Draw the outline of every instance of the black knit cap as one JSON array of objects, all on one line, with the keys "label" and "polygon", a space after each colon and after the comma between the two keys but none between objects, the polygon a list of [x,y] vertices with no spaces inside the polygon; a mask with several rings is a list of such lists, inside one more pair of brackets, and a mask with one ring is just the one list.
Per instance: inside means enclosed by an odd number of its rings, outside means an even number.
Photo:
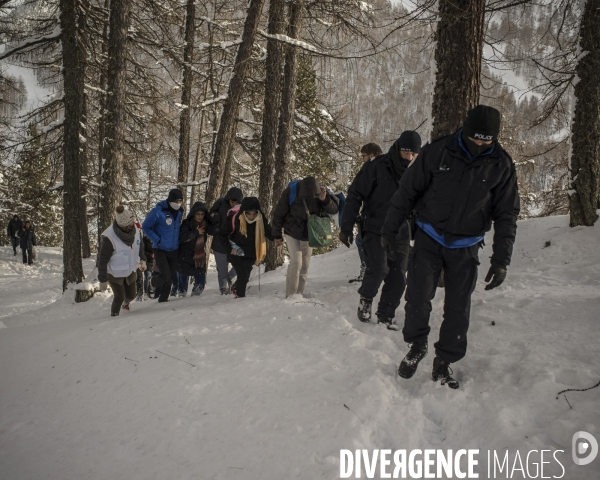
[{"label": "black knit cap", "polygon": [[403,132],[396,142],[399,150],[402,151],[407,151],[415,153],[419,153],[421,148],[421,138],[419,134],[415,131],[410,131],[408,130]]},{"label": "black knit cap", "polygon": [[183,196],[182,192],[178,189],[172,189],[169,193],[167,200],[169,202],[174,202],[178,200],[183,200]]},{"label": "black knit cap", "polygon": [[483,105],[479,105],[468,111],[463,127],[463,133],[468,137],[478,140],[497,140],[498,135],[500,130],[501,116],[499,111],[491,106]]},{"label": "black knit cap", "polygon": [[246,197],[242,200],[241,204],[240,209],[241,212],[250,211],[260,211],[260,206],[259,199],[256,197]]}]

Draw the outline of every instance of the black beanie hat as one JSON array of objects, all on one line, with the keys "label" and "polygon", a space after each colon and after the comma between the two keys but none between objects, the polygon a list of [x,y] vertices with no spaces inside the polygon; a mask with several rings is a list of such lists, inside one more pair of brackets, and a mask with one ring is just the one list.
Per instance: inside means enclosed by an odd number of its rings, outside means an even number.
[{"label": "black beanie hat", "polygon": [[260,206],[259,199],[256,197],[246,197],[242,200],[240,208],[240,212],[251,211],[253,210],[260,211]]},{"label": "black beanie hat", "polygon": [[496,109],[490,106],[483,105],[479,105],[468,111],[463,127],[463,133],[468,137],[478,140],[497,140],[500,129],[501,117],[500,112]]},{"label": "black beanie hat", "polygon": [[415,131],[410,131],[408,130],[403,132],[396,142],[398,147],[399,151],[409,151],[415,153],[419,153],[421,148],[421,138],[419,134]]},{"label": "black beanie hat", "polygon": [[183,200],[183,196],[182,192],[178,189],[172,189],[169,193],[167,200],[169,202],[174,202],[178,200]]}]

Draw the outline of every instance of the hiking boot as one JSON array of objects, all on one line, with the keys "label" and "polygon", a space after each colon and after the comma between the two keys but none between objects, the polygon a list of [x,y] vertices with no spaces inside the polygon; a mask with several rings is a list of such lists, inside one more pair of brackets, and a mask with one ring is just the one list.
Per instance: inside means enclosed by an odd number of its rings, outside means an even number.
[{"label": "hiking boot", "polygon": [[381,314],[378,312],[377,311],[376,315],[379,323],[388,327],[390,326],[393,321],[393,318],[386,315]]},{"label": "hiking boot", "polygon": [[170,294],[170,296],[175,297],[177,296],[178,290],[177,286],[172,286]]},{"label": "hiking boot", "polygon": [[421,342],[414,342],[410,344],[410,350],[404,358],[399,366],[398,373],[402,378],[409,379],[415,374],[419,363],[427,354],[428,345],[426,340]]},{"label": "hiking boot", "polygon": [[237,292],[235,287],[235,283],[230,286],[230,290],[231,294],[233,294],[235,298],[238,298]]},{"label": "hiking boot", "polygon": [[177,296],[180,297],[186,297],[187,295],[187,291],[183,291],[185,292],[178,292]]},{"label": "hiking boot", "polygon": [[455,389],[459,388],[459,382],[452,377],[453,372],[448,363],[436,355],[433,362],[432,379],[435,381],[441,380],[441,385],[448,385],[450,388]]},{"label": "hiking boot", "polygon": [[138,292],[136,296],[136,301],[139,302],[143,301],[144,297],[144,293],[142,292]]},{"label": "hiking boot", "polygon": [[401,329],[400,324],[399,326],[395,319],[394,318],[387,326],[387,329],[393,331],[400,331]]},{"label": "hiking boot", "polygon": [[130,302],[125,302],[127,303],[123,303],[122,308],[123,309],[128,310],[126,311],[130,311]]},{"label": "hiking boot", "polygon": [[358,319],[364,323],[370,323],[371,315],[371,311],[372,303],[373,299],[368,299],[362,296],[361,295],[357,313]]},{"label": "hiking boot", "polygon": [[192,296],[197,296],[202,294],[204,289],[204,286],[200,285],[195,285],[192,290],[191,295]]},{"label": "hiking boot", "polygon": [[118,316],[119,316],[119,313],[117,313],[111,312],[111,317]]}]

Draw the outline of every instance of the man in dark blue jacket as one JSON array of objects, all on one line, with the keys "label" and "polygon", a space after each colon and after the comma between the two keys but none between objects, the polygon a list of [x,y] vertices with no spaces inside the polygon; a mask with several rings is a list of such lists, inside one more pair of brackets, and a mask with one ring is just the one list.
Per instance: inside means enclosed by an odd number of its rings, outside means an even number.
[{"label": "man in dark blue jacket", "polygon": [[169,192],[168,198],[158,203],[148,214],[142,225],[143,232],[152,241],[155,265],[159,274],[153,277],[153,284],[155,288],[161,288],[158,302],[167,302],[176,272],[178,257],[179,235],[183,212],[181,207],[183,198],[182,192],[176,188]]},{"label": "man in dark blue jacket", "polygon": [[471,298],[477,281],[478,251],[487,232],[494,223],[493,252],[490,269],[486,277],[486,290],[497,287],[504,281],[511,256],[516,233],[516,223],[520,208],[516,171],[513,161],[497,141],[500,125],[500,112],[492,107],[480,105],[469,111],[462,128],[456,134],[439,137],[424,147],[419,157],[403,177],[399,189],[392,199],[383,228],[382,239],[385,248],[391,248],[396,240],[396,234],[414,208],[417,212],[415,240],[409,266],[403,334],[406,342],[410,344],[410,351],[401,362],[398,372],[402,378],[411,378],[427,352],[431,306],[440,273],[443,267],[445,280],[444,318],[435,347],[436,356],[434,360],[432,378],[457,389],[459,383],[450,376],[449,365],[463,358],[466,354]]},{"label": "man in dark blue jacket", "polygon": [[380,155],[363,165],[349,189],[341,225],[340,240],[349,247],[353,240],[353,228],[360,211],[360,227],[365,257],[366,269],[359,292],[360,300],[357,314],[360,321],[369,322],[371,318],[371,306],[382,282],[384,283],[376,314],[379,322],[386,325],[392,330],[399,329],[393,320],[406,284],[405,280],[409,249],[409,237],[406,222],[402,231],[398,233],[398,241],[393,252],[385,253],[380,241],[381,231],[387,212],[390,200],[397,190],[403,175],[413,159],[419,154],[422,140],[416,131],[404,131],[385,155]]}]

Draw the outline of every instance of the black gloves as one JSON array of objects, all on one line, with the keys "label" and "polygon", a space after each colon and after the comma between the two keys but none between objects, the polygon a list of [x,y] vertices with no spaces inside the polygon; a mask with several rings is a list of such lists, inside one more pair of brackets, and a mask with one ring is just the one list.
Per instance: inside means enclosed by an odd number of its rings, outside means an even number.
[{"label": "black gloves", "polygon": [[383,233],[381,237],[381,244],[388,260],[392,262],[396,260],[396,239],[395,235]]},{"label": "black gloves", "polygon": [[341,231],[339,234],[339,238],[341,242],[349,248],[352,243],[353,243],[354,237],[353,232],[347,232]]},{"label": "black gloves", "polygon": [[501,285],[505,279],[507,274],[507,270],[505,266],[492,258],[490,268],[485,279],[485,282],[490,282],[485,288],[485,290],[490,290],[497,287]]}]

